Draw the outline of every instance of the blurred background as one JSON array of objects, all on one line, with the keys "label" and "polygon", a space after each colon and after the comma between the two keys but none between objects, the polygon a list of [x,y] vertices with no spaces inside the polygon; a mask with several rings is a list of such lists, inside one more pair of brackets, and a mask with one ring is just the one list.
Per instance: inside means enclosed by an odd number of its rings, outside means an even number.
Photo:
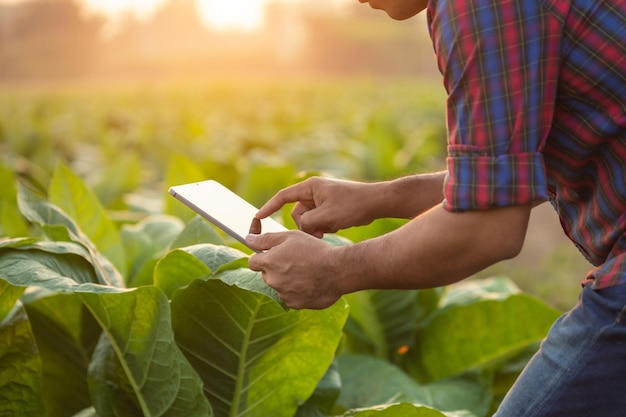
[{"label": "blurred background", "polygon": [[[168,183],[216,177],[258,205],[281,187],[313,173],[367,181],[387,179],[410,173],[444,169],[445,165],[445,96],[423,13],[400,23],[354,0],[0,0],[0,172],[10,172],[45,191],[55,166],[62,162],[83,178],[120,222],[136,221],[143,215],[162,212]],[[589,266],[562,234],[559,223],[548,203],[535,208],[524,250],[518,258],[496,265],[478,276],[507,275],[522,288],[565,310],[572,305]],[[19,235],[24,229],[14,227],[11,219],[0,224],[0,236]],[[347,234],[354,241],[398,226],[393,224],[365,233],[354,231]],[[14,197],[11,203],[0,204],[5,220]]]},{"label": "blurred background", "polygon": [[126,1],[83,0],[0,0],[0,79],[13,81],[95,77],[103,78],[124,77],[182,77],[233,74],[251,76],[285,74],[388,74],[433,76],[435,71],[432,48],[423,16],[400,23],[390,21],[383,12],[375,11],[353,0],[322,0],[311,2],[291,0],[148,0]]}]

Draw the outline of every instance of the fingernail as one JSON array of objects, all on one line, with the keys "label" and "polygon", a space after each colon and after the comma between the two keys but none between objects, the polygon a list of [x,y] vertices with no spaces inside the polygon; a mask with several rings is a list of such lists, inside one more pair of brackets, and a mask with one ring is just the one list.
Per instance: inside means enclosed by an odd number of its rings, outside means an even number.
[{"label": "fingernail", "polygon": [[256,239],[258,235],[254,234],[248,234],[246,237],[246,241],[253,243]]}]

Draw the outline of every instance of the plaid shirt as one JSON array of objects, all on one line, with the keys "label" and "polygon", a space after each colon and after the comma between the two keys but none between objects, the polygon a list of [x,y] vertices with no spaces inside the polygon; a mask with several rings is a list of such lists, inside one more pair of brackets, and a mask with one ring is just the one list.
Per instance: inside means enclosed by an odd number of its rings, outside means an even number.
[{"label": "plaid shirt", "polygon": [[430,0],[427,11],[429,28],[447,92],[448,146],[448,175],[445,182],[445,208],[451,211],[478,210],[531,203],[549,198],[559,215],[564,231],[594,266],[588,277],[594,280],[595,289],[626,283],[626,0]]}]

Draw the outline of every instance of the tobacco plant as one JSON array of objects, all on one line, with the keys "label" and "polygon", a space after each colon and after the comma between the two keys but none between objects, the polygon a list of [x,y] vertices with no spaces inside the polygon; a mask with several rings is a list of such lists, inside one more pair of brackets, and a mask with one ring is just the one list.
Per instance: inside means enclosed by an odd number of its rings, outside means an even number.
[{"label": "tobacco plant", "polygon": [[[90,187],[67,167],[58,165],[44,194],[0,169],[5,189],[0,193],[1,215],[0,262],[0,416],[151,416],[283,417],[300,416],[451,417],[488,416],[558,313],[541,301],[521,292],[506,278],[468,282],[443,289],[419,291],[364,291],[346,296],[331,307],[322,311],[289,310],[257,274],[246,267],[249,253],[227,239],[201,218],[177,215],[168,201],[162,213],[144,215],[138,220],[115,221]],[[326,237],[330,244],[352,244],[339,235]]]}]

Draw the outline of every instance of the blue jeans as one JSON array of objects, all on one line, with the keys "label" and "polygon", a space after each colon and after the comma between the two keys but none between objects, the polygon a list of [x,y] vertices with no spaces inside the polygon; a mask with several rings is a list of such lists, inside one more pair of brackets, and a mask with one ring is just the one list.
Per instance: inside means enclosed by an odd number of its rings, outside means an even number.
[{"label": "blue jeans", "polygon": [[493,417],[626,417],[626,285],[594,291],[589,284],[583,290],[575,307],[556,321],[538,352],[528,364]]}]

